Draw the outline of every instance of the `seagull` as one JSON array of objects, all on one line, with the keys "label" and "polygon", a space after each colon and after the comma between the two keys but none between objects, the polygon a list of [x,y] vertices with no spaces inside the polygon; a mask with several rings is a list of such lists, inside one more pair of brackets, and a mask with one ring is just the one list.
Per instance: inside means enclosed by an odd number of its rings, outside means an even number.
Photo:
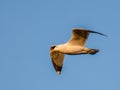
[{"label": "seagull", "polygon": [[73,28],[72,31],[72,35],[68,42],[64,43],[66,44],[52,45],[50,48],[50,56],[54,67],[58,75],[62,74],[61,73],[62,68],[64,60],[65,55],[76,55],[85,54],[89,54],[93,55],[99,52],[99,49],[94,49],[85,47],[86,41],[90,33],[94,33],[99,34],[105,36],[107,36],[103,34],[95,31],[89,30],[82,28]]}]

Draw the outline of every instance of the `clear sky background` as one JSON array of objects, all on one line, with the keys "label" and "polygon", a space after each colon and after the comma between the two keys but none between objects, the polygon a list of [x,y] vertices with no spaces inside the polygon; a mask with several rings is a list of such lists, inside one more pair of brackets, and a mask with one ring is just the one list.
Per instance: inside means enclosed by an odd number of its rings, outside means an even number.
[{"label": "clear sky background", "polygon": [[[120,90],[120,39],[120,0],[0,0],[0,90]],[[65,43],[71,36],[72,28],[76,28],[79,27],[89,29],[103,33],[109,36],[106,37],[94,34],[91,34],[87,42],[87,47],[100,49],[101,51],[95,55],[88,55],[66,56],[64,64],[61,75],[57,75],[53,67],[49,54],[49,50],[50,46],[56,44]]]}]

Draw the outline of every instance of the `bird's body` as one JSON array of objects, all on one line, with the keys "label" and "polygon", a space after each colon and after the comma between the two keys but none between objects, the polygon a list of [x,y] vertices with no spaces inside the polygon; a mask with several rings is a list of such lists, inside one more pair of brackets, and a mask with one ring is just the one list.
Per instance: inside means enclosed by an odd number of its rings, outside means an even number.
[{"label": "bird's body", "polygon": [[74,55],[85,54],[89,54],[93,55],[97,53],[99,50],[97,49],[93,49],[85,47],[85,44],[87,39],[89,35],[89,33],[95,33],[106,36],[104,34],[97,32],[89,30],[88,30],[81,28],[75,28],[74,30],[73,28],[72,35],[72,36],[69,41],[64,44],[55,45],[50,47],[50,55],[55,69],[58,74],[62,73],[61,72],[62,67],[64,60],[64,58],[65,54],[70,55]]},{"label": "bird's body", "polygon": [[75,54],[82,54],[82,50],[83,51],[86,49],[88,49],[82,46],[80,46],[76,45],[78,46],[70,45],[66,43],[67,44],[61,44],[56,46],[54,50],[60,52],[64,54],[69,54],[67,55],[72,54],[70,55]]}]

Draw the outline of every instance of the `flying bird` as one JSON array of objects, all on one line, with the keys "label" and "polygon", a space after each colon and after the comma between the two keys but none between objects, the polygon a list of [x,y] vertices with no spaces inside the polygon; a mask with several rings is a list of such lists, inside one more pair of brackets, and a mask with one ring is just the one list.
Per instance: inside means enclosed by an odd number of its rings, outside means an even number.
[{"label": "flying bird", "polygon": [[98,51],[99,53],[99,49],[94,49],[85,47],[85,44],[88,37],[90,33],[94,33],[99,34],[105,36],[107,36],[103,34],[95,31],[89,30],[82,28],[74,28],[72,31],[72,35],[68,42],[64,43],[66,44],[52,45],[50,48],[50,55],[53,65],[55,69],[58,74],[61,74],[62,66],[63,66],[64,58],[65,54],[70,55],[76,55],[85,54],[89,54],[93,55],[97,53]]}]

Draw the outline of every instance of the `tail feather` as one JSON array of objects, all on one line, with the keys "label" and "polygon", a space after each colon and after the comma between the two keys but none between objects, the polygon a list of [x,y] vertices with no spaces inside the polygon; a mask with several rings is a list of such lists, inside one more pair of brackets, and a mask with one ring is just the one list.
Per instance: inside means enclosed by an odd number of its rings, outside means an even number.
[{"label": "tail feather", "polygon": [[88,55],[89,54],[93,55],[99,52],[99,49],[91,49],[88,51]]}]

